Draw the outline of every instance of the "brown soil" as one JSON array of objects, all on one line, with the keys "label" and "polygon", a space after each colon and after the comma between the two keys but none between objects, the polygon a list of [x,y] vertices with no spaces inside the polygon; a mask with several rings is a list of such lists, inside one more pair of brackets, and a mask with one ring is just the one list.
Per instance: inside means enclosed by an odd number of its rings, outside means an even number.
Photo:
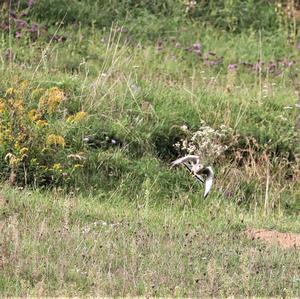
[{"label": "brown soil", "polygon": [[292,233],[282,233],[280,232],[263,229],[247,229],[245,233],[247,237],[253,240],[260,240],[271,245],[278,245],[284,248],[296,248],[300,247],[300,234]]}]

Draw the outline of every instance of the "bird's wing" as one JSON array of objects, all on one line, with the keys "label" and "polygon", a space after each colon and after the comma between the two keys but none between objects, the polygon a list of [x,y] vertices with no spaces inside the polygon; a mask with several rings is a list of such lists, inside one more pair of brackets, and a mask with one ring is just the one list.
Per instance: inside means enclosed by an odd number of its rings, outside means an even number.
[{"label": "bird's wing", "polygon": [[190,173],[192,173],[198,182],[204,183],[204,178],[201,176],[197,174],[194,174],[192,171],[192,166],[189,164],[185,162],[182,164],[187,168]]},{"label": "bird's wing", "polygon": [[173,167],[180,164],[188,161],[192,161],[196,163],[199,159],[199,156],[195,155],[187,155],[187,156],[180,158],[176,160],[171,163],[171,167]]},{"label": "bird's wing", "polygon": [[207,175],[207,177],[205,181],[205,185],[204,198],[206,198],[208,194],[211,189],[213,183],[214,175],[213,169],[210,167],[206,167],[203,171],[203,173]]}]

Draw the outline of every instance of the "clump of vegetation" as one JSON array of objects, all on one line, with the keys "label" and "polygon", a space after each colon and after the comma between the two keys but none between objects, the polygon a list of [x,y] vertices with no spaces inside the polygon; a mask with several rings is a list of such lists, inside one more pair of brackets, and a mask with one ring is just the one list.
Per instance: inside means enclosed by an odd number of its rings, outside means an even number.
[{"label": "clump of vegetation", "polygon": [[[158,0],[152,1],[128,1],[124,0],[104,2],[87,0],[83,1],[73,0],[67,3],[57,0],[47,0],[33,1],[22,0],[17,2],[4,1],[5,11],[10,7],[13,11],[10,27],[14,28],[17,38],[27,31],[35,39],[42,32],[46,32],[48,28],[59,23],[63,26],[67,25],[94,26],[105,31],[114,23],[118,23],[122,32],[126,33],[128,39],[141,39],[145,42],[150,39],[154,40],[167,37],[170,32],[177,32],[178,28],[192,27],[194,23],[200,22],[204,25],[236,33],[240,33],[247,30],[270,32],[281,29],[286,30],[291,40],[295,41],[295,36],[297,17],[294,1],[269,1],[261,0],[254,3],[253,0],[241,1],[242,0],[206,1],[172,0],[162,2]],[[67,37],[58,35],[54,39],[63,40]],[[8,20],[1,25],[8,29]],[[33,17],[37,22],[32,22]]]},{"label": "clump of vegetation", "polygon": [[190,132],[186,126],[182,126],[181,128],[185,133],[185,138],[173,145],[177,148],[182,152],[194,155],[198,155],[203,163],[208,164],[213,163],[219,160],[223,156],[225,152],[229,147],[234,145],[238,141],[235,137],[232,129],[222,125],[218,129],[214,129],[207,125],[202,121],[200,128],[194,132]]},{"label": "clump of vegetation", "polygon": [[69,131],[73,131],[85,121],[89,115],[84,111],[78,111],[77,113],[69,115],[67,108],[67,99],[63,91],[57,87],[45,88],[29,88],[29,81],[21,81],[4,91],[0,101],[0,126],[1,130],[0,135],[0,153],[2,160],[0,169],[4,177],[8,177],[10,184],[28,185],[26,184],[45,185],[45,184],[52,185],[66,183],[70,178],[73,173],[79,171],[83,166],[85,157],[81,154],[74,152],[70,148],[69,140],[66,140]]}]

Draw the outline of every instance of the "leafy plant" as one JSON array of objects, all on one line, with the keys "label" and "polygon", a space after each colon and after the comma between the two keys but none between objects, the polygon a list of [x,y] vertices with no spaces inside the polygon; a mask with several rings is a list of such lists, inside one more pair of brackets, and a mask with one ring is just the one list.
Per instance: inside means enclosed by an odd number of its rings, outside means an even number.
[{"label": "leafy plant", "polygon": [[78,171],[83,167],[84,159],[80,154],[72,156],[71,148],[69,142],[65,138],[69,130],[74,129],[79,123],[83,123],[87,117],[87,113],[82,110],[72,115],[66,114],[66,98],[64,92],[57,87],[53,87],[45,89],[40,88],[34,89],[30,88],[28,80],[21,82],[17,82],[15,86],[6,90],[0,100],[0,154],[4,159],[1,164],[2,172],[7,173],[11,184],[23,184],[34,183],[38,185],[57,183],[61,181],[67,181],[72,173]]}]

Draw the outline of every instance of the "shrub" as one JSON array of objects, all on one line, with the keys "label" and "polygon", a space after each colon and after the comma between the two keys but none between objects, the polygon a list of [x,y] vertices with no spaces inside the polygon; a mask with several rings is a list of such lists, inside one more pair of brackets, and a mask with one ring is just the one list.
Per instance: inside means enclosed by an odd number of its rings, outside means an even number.
[{"label": "shrub", "polygon": [[[250,0],[245,1],[241,0],[211,1],[191,1],[175,0],[161,1],[157,0],[153,1],[147,0],[94,1],[90,0],[81,1],[77,0],[68,1],[50,0],[40,0],[33,2],[32,8],[32,13],[38,20],[47,24],[56,24],[61,21],[65,24],[70,24],[77,22],[86,25],[96,24],[99,27],[103,27],[110,28],[111,24],[117,22],[131,24],[135,24],[136,18],[148,16],[150,21],[155,17],[160,24],[164,23],[168,28],[168,22],[172,22],[172,19],[179,19],[183,22],[189,21],[189,19],[212,25],[221,29],[237,32],[251,28],[256,30],[261,29],[272,30],[278,27],[278,15],[276,14],[275,5],[273,1],[262,0],[258,1]],[[23,0],[21,7],[26,8],[28,2]],[[147,32],[152,33],[150,28]]]},{"label": "shrub", "polygon": [[17,82],[16,87],[12,87],[3,92],[0,99],[0,154],[1,158],[0,171],[5,174],[11,184],[22,184],[33,183],[39,185],[52,184],[56,184],[60,182],[66,182],[71,179],[74,173],[79,172],[85,162],[84,153],[73,152],[76,148],[66,137],[70,131],[82,124],[88,117],[86,112],[80,111],[72,115],[68,115],[67,103],[67,99],[63,91],[55,86],[47,89],[39,88],[33,89],[29,87],[28,81]]}]

